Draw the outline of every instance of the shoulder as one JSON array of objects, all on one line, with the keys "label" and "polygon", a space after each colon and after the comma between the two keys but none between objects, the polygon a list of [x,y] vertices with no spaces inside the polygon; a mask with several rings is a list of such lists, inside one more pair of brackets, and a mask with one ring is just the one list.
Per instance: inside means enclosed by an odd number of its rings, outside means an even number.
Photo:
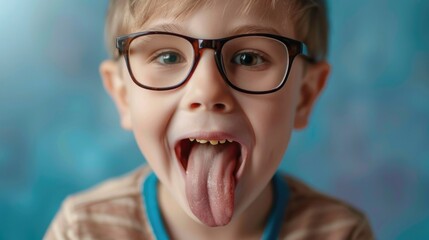
[{"label": "shoulder", "polygon": [[87,238],[89,239],[98,238],[102,239],[112,237],[112,233],[119,237],[126,239],[137,239],[144,238],[149,231],[147,226],[141,196],[141,185],[145,178],[152,171],[147,167],[143,167],[121,177],[109,180],[88,190],[68,197],[63,203],[60,210],[57,214],[46,234],[44,239],[78,239]]},{"label": "shoulder", "polygon": [[290,176],[284,175],[283,178],[287,184],[289,189],[289,196],[282,226],[281,235],[284,239],[330,239],[334,240],[339,239],[373,239],[372,232],[365,215],[355,208],[344,202],[316,191],[302,182]]}]

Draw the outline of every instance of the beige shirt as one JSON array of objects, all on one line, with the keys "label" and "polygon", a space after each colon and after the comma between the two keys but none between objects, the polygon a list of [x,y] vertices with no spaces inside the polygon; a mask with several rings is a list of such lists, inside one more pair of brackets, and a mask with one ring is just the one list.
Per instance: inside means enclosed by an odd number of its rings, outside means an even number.
[{"label": "beige shirt", "polygon": [[[156,239],[152,232],[146,213],[141,194],[142,184],[151,171],[150,167],[143,167],[122,177],[108,181],[88,191],[67,198],[48,229],[44,239],[74,239]],[[371,229],[364,215],[347,204],[317,192],[292,177],[284,176],[290,191],[281,229],[279,239],[292,240],[304,240],[315,239],[319,240],[356,239],[373,239]]]}]

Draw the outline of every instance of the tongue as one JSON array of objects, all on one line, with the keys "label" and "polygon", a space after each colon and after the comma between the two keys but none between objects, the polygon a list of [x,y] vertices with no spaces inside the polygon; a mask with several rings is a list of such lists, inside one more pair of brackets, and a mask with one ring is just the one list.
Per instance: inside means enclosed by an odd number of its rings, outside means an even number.
[{"label": "tongue", "polygon": [[186,179],[186,194],[190,208],[194,215],[202,222],[209,226],[223,226],[230,222],[233,213],[234,203],[235,182],[234,171],[239,151],[239,146],[235,143],[230,143],[226,144],[213,146],[209,144],[195,144],[191,150],[188,161]]}]

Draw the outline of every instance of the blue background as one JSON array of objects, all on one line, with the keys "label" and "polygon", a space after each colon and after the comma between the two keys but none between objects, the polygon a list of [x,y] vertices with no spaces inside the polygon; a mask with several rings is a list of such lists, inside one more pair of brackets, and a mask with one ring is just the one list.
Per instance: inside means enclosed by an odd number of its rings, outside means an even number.
[{"label": "blue background", "polygon": [[[322,191],[349,201],[367,213],[378,239],[423,239],[429,237],[429,33],[429,1],[415,0],[405,1],[389,0],[331,1],[329,6],[331,22],[330,60],[333,65],[333,71],[326,90],[316,107],[309,128],[295,134],[281,168],[292,173]],[[85,189],[109,177],[120,175],[144,163],[131,134],[120,129],[117,115],[112,102],[102,88],[98,73],[98,65],[107,56],[103,43],[103,24],[107,1],[26,0],[22,1],[3,1],[0,10],[0,232],[0,239],[40,239],[66,195]]]}]

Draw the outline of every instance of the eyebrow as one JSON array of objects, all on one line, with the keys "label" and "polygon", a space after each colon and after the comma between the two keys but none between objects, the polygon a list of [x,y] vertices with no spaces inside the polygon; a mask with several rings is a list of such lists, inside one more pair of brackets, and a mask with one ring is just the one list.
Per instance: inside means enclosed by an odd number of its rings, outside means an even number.
[{"label": "eyebrow", "polygon": [[175,24],[160,24],[153,26],[147,29],[144,30],[147,31],[163,31],[167,32],[182,33],[186,32],[186,30],[180,26]]},{"label": "eyebrow", "polygon": [[244,34],[259,33],[271,33],[279,35],[281,35],[279,31],[274,28],[268,26],[254,25],[243,25],[245,26],[240,26],[233,29],[231,32],[232,35]]},{"label": "eyebrow", "polygon": [[[233,30],[228,31],[228,35],[232,36],[233,35],[245,34],[260,33],[270,33],[280,35],[282,34],[276,29],[268,26],[256,25],[243,25],[245,26],[241,26],[231,29]],[[147,29],[144,30],[147,31],[162,31],[178,33],[183,33],[187,34],[188,32],[182,27],[180,25],[168,23],[163,23],[165,24],[159,24],[151,27]]]}]

